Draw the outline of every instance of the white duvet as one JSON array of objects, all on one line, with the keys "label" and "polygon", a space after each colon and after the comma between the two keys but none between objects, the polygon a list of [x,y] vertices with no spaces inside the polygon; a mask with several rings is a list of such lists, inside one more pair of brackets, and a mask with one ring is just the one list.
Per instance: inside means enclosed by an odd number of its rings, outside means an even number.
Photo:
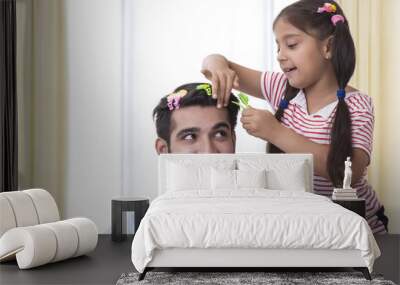
[{"label": "white duvet", "polygon": [[366,265],[372,273],[373,262],[381,254],[367,222],[358,215],[334,203],[325,197],[306,192],[249,189],[229,192],[187,191],[172,192],[161,195],[152,202],[145,216],[141,222],[132,244],[132,261],[136,269],[141,273],[151,260],[155,249],[174,248],[278,248],[325,249],[359,249]]}]

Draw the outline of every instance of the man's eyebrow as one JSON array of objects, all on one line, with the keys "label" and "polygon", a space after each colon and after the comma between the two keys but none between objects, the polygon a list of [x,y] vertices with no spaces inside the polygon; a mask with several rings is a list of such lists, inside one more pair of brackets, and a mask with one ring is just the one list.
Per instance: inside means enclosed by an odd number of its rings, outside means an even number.
[{"label": "man's eyebrow", "polygon": [[212,127],[213,130],[221,128],[226,128],[230,129],[230,125],[228,123],[224,122],[220,122],[218,123]]},{"label": "man's eyebrow", "polygon": [[191,128],[186,128],[179,131],[176,135],[177,137],[188,133],[195,133],[200,131],[200,128],[193,127]]}]

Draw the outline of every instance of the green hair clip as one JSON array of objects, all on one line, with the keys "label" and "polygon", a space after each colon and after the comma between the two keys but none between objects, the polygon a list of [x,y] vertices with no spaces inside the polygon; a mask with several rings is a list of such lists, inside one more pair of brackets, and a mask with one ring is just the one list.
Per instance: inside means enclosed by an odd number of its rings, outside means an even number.
[{"label": "green hair clip", "polygon": [[[238,98],[239,102],[233,101],[231,102],[239,106],[241,111],[250,106],[249,103],[249,96],[241,92],[239,92],[239,94],[234,96],[236,96]],[[211,84],[200,84],[196,86],[196,90],[204,90],[207,94],[209,96],[213,95],[212,94]]]},{"label": "green hair clip", "polygon": [[211,86],[208,84],[200,84],[196,86],[196,90],[204,90],[207,94],[209,96],[213,95],[212,94]]},{"label": "green hair clip", "polygon": [[241,92],[238,92],[240,93],[236,96],[239,100],[239,103],[235,101],[233,101],[231,102],[239,106],[241,111],[242,111],[248,107],[250,106],[249,103],[249,99],[248,95],[245,94]]}]

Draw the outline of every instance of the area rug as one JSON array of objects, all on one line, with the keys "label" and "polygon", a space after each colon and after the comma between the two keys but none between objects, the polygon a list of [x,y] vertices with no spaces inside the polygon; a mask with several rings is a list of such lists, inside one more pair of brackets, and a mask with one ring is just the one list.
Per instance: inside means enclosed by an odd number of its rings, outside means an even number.
[{"label": "area rug", "polygon": [[372,275],[372,281],[366,280],[361,272],[148,272],[142,281],[138,281],[139,273],[128,273],[122,274],[116,284],[119,285],[139,285],[150,284],[165,285],[163,284],[178,285],[195,284],[232,285],[236,284],[245,285],[249,284],[286,285],[308,284],[341,285],[352,284],[350,285],[367,284],[376,284],[395,285],[393,281],[384,280],[381,275]]}]

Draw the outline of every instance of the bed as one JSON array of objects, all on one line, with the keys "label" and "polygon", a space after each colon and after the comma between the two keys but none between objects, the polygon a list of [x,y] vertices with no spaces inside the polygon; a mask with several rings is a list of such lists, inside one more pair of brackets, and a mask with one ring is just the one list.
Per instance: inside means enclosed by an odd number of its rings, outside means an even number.
[{"label": "bed", "polygon": [[374,261],[381,254],[367,222],[360,216],[334,203],[328,198],[313,194],[313,163],[312,156],[308,154],[243,154],[168,154],[159,156],[159,184],[158,188],[159,196],[152,202],[135,235],[132,245],[132,262],[140,274],[139,279],[143,279],[148,271],[155,268],[211,267],[238,268],[303,267],[351,267],[362,271],[366,278],[370,280]]}]

